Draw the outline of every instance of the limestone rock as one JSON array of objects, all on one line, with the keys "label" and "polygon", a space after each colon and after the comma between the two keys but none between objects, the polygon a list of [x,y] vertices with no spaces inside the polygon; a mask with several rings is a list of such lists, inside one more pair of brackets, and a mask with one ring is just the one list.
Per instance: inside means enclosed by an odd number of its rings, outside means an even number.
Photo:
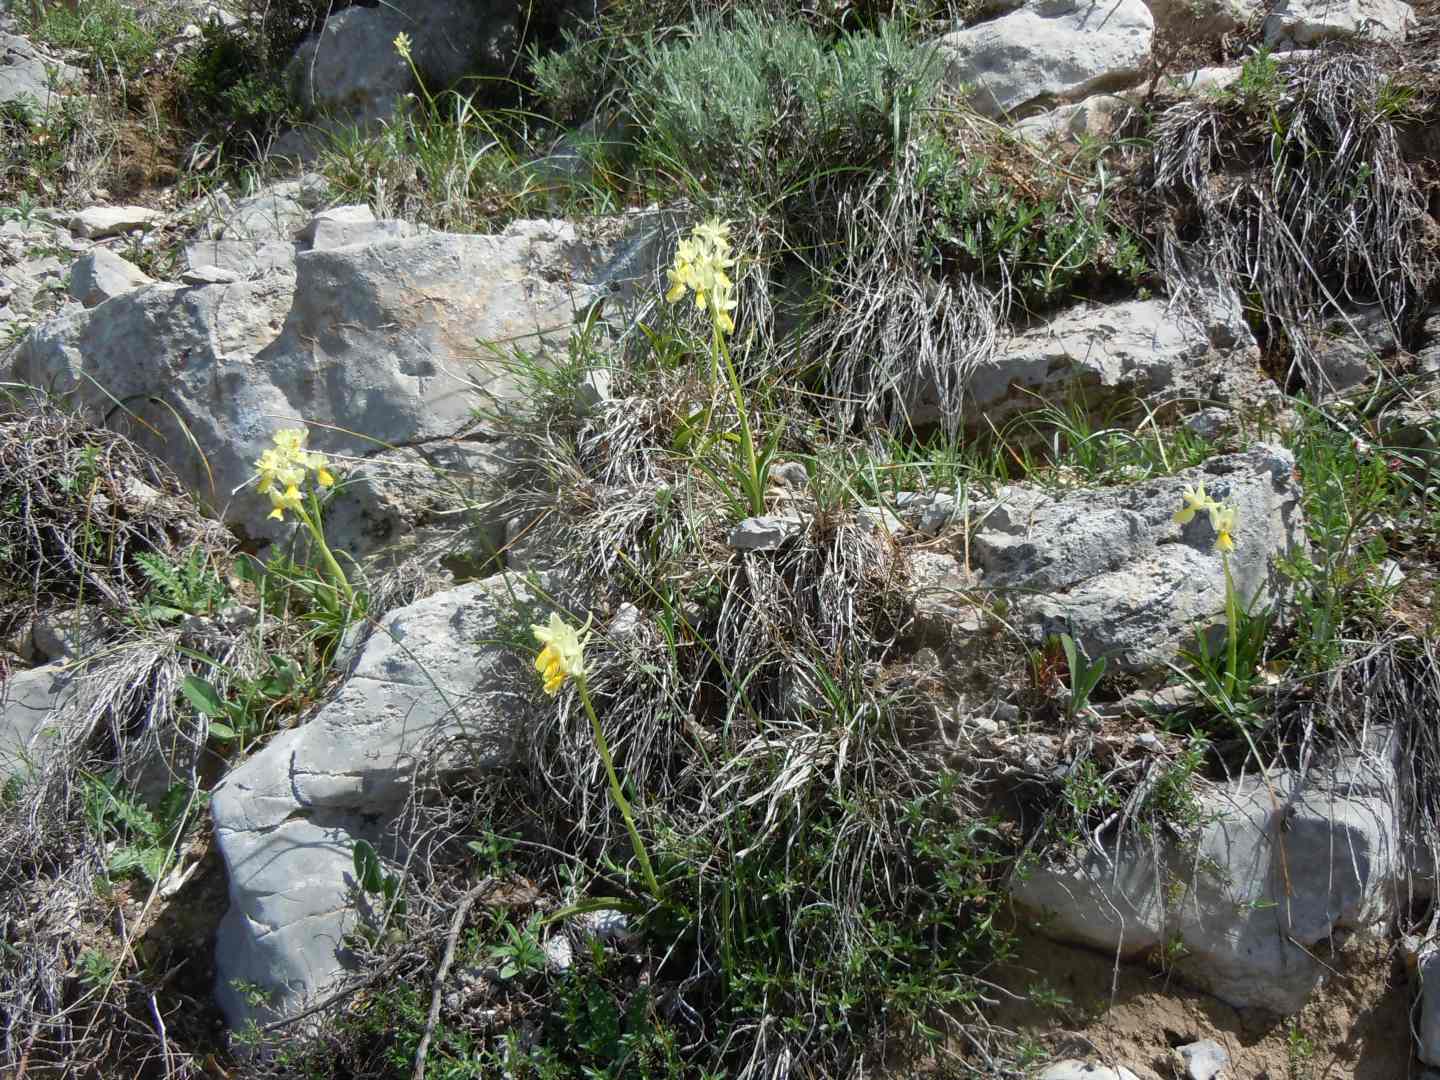
[{"label": "limestone rock", "polygon": [[[487,769],[510,763],[515,753],[515,738],[525,721],[523,686],[534,678],[528,660],[507,645],[508,627],[543,621],[539,602],[518,576],[503,575],[432,596],[388,615],[371,637],[338,693],[306,725],[281,733],[217,785],[211,802],[217,841],[227,869],[231,905],[219,928],[216,947],[216,997],[233,1029],[295,1009],[311,995],[323,992],[345,969],[344,935],[353,924],[352,865],[354,841],[365,838],[383,852],[385,833],[405,801],[415,766]],[[260,985],[271,992],[270,1007],[252,1005],[233,985],[235,980]]]},{"label": "limestone rock", "polygon": [[72,264],[69,293],[87,308],[92,308],[115,297],[120,296],[146,285],[153,284],[154,280],[133,264],[104,248],[97,247]]},{"label": "limestone rock", "polygon": [[1395,328],[1378,305],[1363,307],[1350,304],[1343,312],[1331,314],[1305,333],[1314,362],[1306,367],[1311,374],[1311,391],[1317,398],[1346,393],[1368,383],[1381,372],[1384,362],[1394,357],[1403,347]]},{"label": "limestone rock", "polygon": [[32,642],[36,653],[45,660],[68,660],[81,659],[93,652],[105,639],[106,624],[103,614],[95,607],[72,608],[68,607],[38,613],[32,625]]},{"label": "limestone rock", "polygon": [[[373,212],[367,204],[349,204],[324,210],[317,214],[296,234],[295,239],[308,244],[314,242],[316,231],[323,225],[349,226],[373,224],[376,220]],[[330,246],[344,246],[338,244]]]},{"label": "limestone rock", "polygon": [[125,234],[137,230],[148,229],[162,218],[163,214],[159,211],[143,207],[123,206],[94,206],[79,212],[71,217],[69,224],[70,231],[80,237],[97,240]]},{"label": "limestone rock", "polygon": [[[971,373],[964,391],[969,424],[999,427],[1013,414],[1036,410],[1046,401],[1069,404],[1082,394],[1091,407],[1142,398],[1153,405],[1174,402],[1187,411],[1197,401],[1241,404],[1256,411],[1279,407],[1280,393],[1261,369],[1259,352],[1234,292],[1219,288],[1192,308],[1157,300],[1136,300],[1107,305],[1086,304],[1065,310],[1015,334]],[[912,423],[923,426],[943,419],[933,389],[907,405]]]},{"label": "limestone rock", "polygon": [[1018,10],[941,37],[937,44],[945,64],[944,81],[953,89],[968,88],[968,100],[976,111],[986,116],[1037,111],[1056,101],[1071,101],[1133,84],[1141,77],[1149,57],[1154,21],[1143,0],[1116,0],[1107,4],[1085,0],[1033,0]]},{"label": "limestone rock", "polygon": [[244,199],[237,203],[219,229],[219,238],[235,240],[289,240],[312,216],[296,197],[290,193],[270,191]]},{"label": "limestone rock", "polygon": [[393,42],[402,31],[408,36],[414,64],[429,91],[438,94],[468,77],[509,76],[528,25],[563,25],[581,5],[553,0],[525,9],[495,0],[413,0],[405,5],[351,6],[330,16],[319,33],[301,45],[289,69],[292,97],[315,115],[363,127],[392,117],[405,96],[417,90],[410,64],[400,56]]},{"label": "limestone rock", "polygon": [[[249,280],[274,271],[293,275],[297,246],[293,241],[276,239],[208,239],[189,242],[184,246],[184,255],[189,274],[212,278],[216,270],[228,281]],[[207,283],[196,280],[192,284]]]},{"label": "limestone rock", "polygon": [[1196,627],[1207,627],[1223,617],[1225,598],[1224,562],[1213,550],[1215,535],[1205,514],[1180,527],[1172,520],[1185,486],[1203,482],[1211,497],[1236,507],[1239,530],[1229,569],[1243,601],[1263,606],[1278,593],[1274,560],[1302,548],[1306,543],[1293,457],[1281,448],[1262,445],[1242,454],[1216,458],[1173,476],[1126,486],[1051,494],[1026,485],[1004,488],[972,539],[970,554],[982,588],[997,592],[1011,602],[1011,623],[1035,644],[1067,631],[1091,657],[1109,656],[1112,664],[1127,670],[1142,670],[1167,661],[1192,642]]},{"label": "limestone rock", "polygon": [[1222,1075],[1230,1063],[1230,1056],[1227,1050],[1219,1043],[1211,1039],[1205,1039],[1178,1047],[1175,1051],[1181,1062],[1186,1080],[1214,1080]]},{"label": "limestone rock", "polygon": [[1159,841],[1157,846],[1132,836],[1120,844],[1107,840],[1103,857],[1092,849],[1072,863],[1041,867],[1013,884],[1012,895],[1021,908],[1037,914],[1040,932],[1057,940],[1088,946],[1125,960],[1153,959],[1162,952],[1174,976],[1236,1007],[1257,1007],[1288,1016],[1299,1010],[1326,973],[1320,949],[1338,933],[1372,928],[1392,916],[1404,871],[1401,830],[1396,811],[1394,761],[1382,755],[1312,772],[1308,778],[1272,773],[1273,790],[1254,778],[1201,796],[1198,833],[1184,844]]},{"label": "limestone rock", "polygon": [[296,236],[297,241],[311,250],[326,250],[412,236],[424,231],[412,223],[398,220],[377,220],[367,205],[340,206],[317,214]]},{"label": "limestone rock", "polygon": [[75,241],[64,227],[51,224],[34,215],[27,219],[16,219],[0,223],[0,330],[9,333],[11,324],[29,325],[41,317],[52,313],[56,306],[71,303],[65,283],[70,270],[63,253],[77,253],[89,246],[82,241]]},{"label": "limestone rock", "polygon": [[1265,21],[1263,31],[1265,43],[1273,47],[1310,47],[1326,41],[1355,38],[1386,43],[1401,43],[1416,20],[1413,8],[1402,0],[1279,0]]},{"label": "limestone rock", "polygon": [[906,524],[930,536],[938,535],[942,530],[960,520],[965,508],[961,500],[948,492],[919,492],[903,491],[897,493],[894,500],[896,509]]},{"label": "limestone rock", "polygon": [[253,463],[278,428],[312,421],[311,449],[358,459],[387,446],[411,445],[476,432],[475,407],[502,405],[523,393],[512,370],[486,359],[476,341],[522,341],[528,350],[564,346],[576,310],[654,268],[634,261],[635,232],[649,232],[646,217],[594,223],[583,234],[567,223],[521,221],[497,235],[430,235],[296,255],[294,276],[278,271],[250,282],[185,288],[160,284],[109,302],[102,317],[86,311],[53,320],[38,328],[14,354],[10,376],[28,384],[75,392],[77,404],[98,420],[124,423],[112,402],[122,398],[149,428],[134,424],[130,434],[172,466],[192,490],[256,537],[279,538],[284,528],[265,521],[269,503],[251,490]]},{"label": "limestone rock", "polygon": [[1123,1066],[1111,1066],[1084,1062],[1077,1059],[1065,1059],[1046,1066],[1038,1075],[1038,1080],[1139,1080],[1135,1073]]},{"label": "limestone rock", "polygon": [[1440,950],[1432,947],[1421,952],[1418,960],[1417,971],[1420,981],[1418,1047],[1418,1057],[1422,1063],[1440,1067]]},{"label": "limestone rock", "polygon": [[749,517],[740,522],[729,534],[728,543],[731,548],[744,551],[769,551],[777,549],[790,539],[801,534],[809,523],[807,518],[793,514]]},{"label": "limestone rock", "polygon": [[[505,518],[501,512],[478,509],[495,501],[513,478],[521,453],[509,440],[462,441],[453,439],[438,439],[376,453],[348,470],[328,506],[326,525],[333,546],[356,557],[392,547],[406,538],[419,539],[428,528],[441,525],[452,532],[464,524],[467,537],[485,550],[473,552],[477,558],[500,549],[505,540]],[[463,519],[456,515],[469,510]]]},{"label": "limestone rock", "polygon": [[41,750],[47,724],[75,695],[74,670],[63,662],[33,669],[13,672],[0,681],[0,777],[26,768]]},{"label": "limestone rock", "polygon": [[0,106],[28,99],[32,106],[42,109],[55,103],[56,89],[81,80],[84,73],[71,65],[48,59],[40,54],[26,37],[0,32]]},{"label": "limestone rock", "polygon": [[179,278],[183,284],[192,285],[205,285],[228,284],[242,280],[242,276],[237,272],[210,265],[202,265],[182,271]]}]

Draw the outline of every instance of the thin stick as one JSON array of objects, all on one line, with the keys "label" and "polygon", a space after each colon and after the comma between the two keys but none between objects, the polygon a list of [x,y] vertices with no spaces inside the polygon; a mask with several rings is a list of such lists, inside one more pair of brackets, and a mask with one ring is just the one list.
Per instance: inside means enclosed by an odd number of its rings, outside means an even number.
[{"label": "thin stick", "polygon": [[459,936],[471,907],[485,893],[493,890],[496,883],[494,879],[487,877],[467,892],[461,900],[452,919],[442,960],[433,981],[431,1000],[425,1029],[417,1051],[411,1080],[424,1080],[426,1063],[432,1038],[439,1021],[443,988],[453,963]]}]

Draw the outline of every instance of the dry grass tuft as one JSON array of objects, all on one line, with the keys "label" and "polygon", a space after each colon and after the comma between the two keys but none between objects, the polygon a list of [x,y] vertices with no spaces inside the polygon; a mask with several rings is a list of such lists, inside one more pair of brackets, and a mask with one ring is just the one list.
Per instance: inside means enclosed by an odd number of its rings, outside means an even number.
[{"label": "dry grass tuft", "polygon": [[1401,341],[1436,270],[1425,198],[1413,168],[1403,159],[1397,128],[1407,97],[1370,55],[1333,51],[1313,61],[1282,69],[1264,57],[1251,61],[1235,95],[1187,100],[1166,109],[1153,129],[1154,155],[1144,188],[1169,208],[1162,251],[1170,283],[1183,289],[1196,268],[1220,268],[1246,296],[1254,297],[1274,342],[1290,348],[1289,381],[1323,392],[1328,385],[1303,331],[1328,317],[1347,316],[1356,305],[1378,304]]}]

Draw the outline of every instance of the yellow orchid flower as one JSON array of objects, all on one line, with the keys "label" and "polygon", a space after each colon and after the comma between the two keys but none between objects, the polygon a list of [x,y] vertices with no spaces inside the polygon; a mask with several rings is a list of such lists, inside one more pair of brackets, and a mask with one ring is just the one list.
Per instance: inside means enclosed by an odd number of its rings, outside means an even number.
[{"label": "yellow orchid flower", "polygon": [[708,221],[694,227],[693,234],[699,240],[708,244],[717,249],[728,250],[730,243],[729,224],[713,218]]},{"label": "yellow orchid flower", "polygon": [[1193,487],[1186,487],[1182,493],[1183,507],[1173,515],[1175,523],[1183,525],[1192,520],[1197,512],[1210,512],[1214,506],[1214,501],[1206,494],[1203,482]]},{"label": "yellow orchid flower", "polygon": [[1212,524],[1216,532],[1215,549],[1227,555],[1233,552],[1236,548],[1234,534],[1236,527],[1236,511],[1234,507],[1216,504],[1212,506],[1210,515]]},{"label": "yellow orchid flower", "polygon": [[589,619],[579,632],[566,623],[558,613],[552,613],[548,625],[532,625],[532,633],[543,646],[536,658],[535,669],[543,677],[545,694],[555,695],[567,679],[583,677],[584,673],[584,642],[582,636],[589,626]]},{"label": "yellow orchid flower", "polygon": [[272,447],[263,451],[256,463],[258,476],[257,491],[270,496],[274,508],[269,517],[284,521],[285,510],[296,510],[302,505],[300,491],[307,479],[309,473],[313,472],[320,487],[332,487],[336,479],[328,467],[328,459],[322,453],[306,451],[303,446],[308,434],[304,429],[282,429],[274,434]]},{"label": "yellow orchid flower", "polygon": [[283,521],[285,511],[299,511],[303,506],[303,498],[297,486],[292,484],[282,492],[273,488],[269,493],[273,508],[268,517],[272,519]]},{"label": "yellow orchid flower", "polygon": [[734,284],[725,271],[736,263],[730,249],[729,226],[716,218],[694,227],[690,237],[681,240],[677,246],[674,262],[668,273],[669,286],[665,299],[672,304],[678,302],[689,292],[693,292],[697,309],[711,313],[716,327],[723,333],[734,332],[734,322],[729,313],[737,307],[733,296]]}]

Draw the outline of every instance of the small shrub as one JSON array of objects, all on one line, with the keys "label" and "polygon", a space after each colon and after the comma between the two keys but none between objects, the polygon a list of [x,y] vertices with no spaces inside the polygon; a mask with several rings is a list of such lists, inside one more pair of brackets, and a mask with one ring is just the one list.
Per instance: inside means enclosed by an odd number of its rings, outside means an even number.
[{"label": "small shrub", "polygon": [[1134,287],[1148,268],[1137,238],[1113,221],[1109,204],[1103,193],[1097,199],[1043,170],[1025,177],[1022,189],[1010,173],[985,157],[966,157],[956,145],[938,134],[922,139],[916,183],[930,204],[925,230],[919,238],[928,260],[939,272],[966,274],[991,290],[1006,292],[1026,309],[1037,310],[1085,289],[1118,281]]},{"label": "small shrub", "polygon": [[804,25],[745,10],[731,22],[705,21],[687,38],[645,51],[643,69],[631,91],[633,118],[643,137],[641,153],[660,173],[672,175],[722,201],[743,194],[768,201],[773,211],[784,212],[787,200],[813,201],[815,185],[826,187],[838,181],[832,174],[863,174],[885,160],[907,136],[913,118],[927,105],[934,91],[936,57],[932,50],[908,44],[899,26],[886,22],[875,32],[847,33],[832,45]]}]

